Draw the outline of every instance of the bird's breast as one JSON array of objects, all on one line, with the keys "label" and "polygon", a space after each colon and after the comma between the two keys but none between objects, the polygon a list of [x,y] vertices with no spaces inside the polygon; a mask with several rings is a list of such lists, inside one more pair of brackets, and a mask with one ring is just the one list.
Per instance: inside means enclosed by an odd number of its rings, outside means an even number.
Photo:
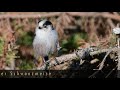
[{"label": "bird's breast", "polygon": [[38,34],[37,32],[37,36],[36,34],[33,44],[35,52],[37,51],[38,54],[44,56],[49,54],[50,53],[54,52],[55,51],[57,47],[56,44],[57,38],[57,34],[54,32],[48,32],[50,33],[45,32],[42,32]]}]

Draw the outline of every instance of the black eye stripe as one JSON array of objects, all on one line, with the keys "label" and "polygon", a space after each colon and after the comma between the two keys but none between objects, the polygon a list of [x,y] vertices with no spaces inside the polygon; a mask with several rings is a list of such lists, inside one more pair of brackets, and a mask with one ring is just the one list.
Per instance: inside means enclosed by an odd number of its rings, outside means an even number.
[{"label": "black eye stripe", "polygon": [[44,26],[51,25],[53,24],[49,21],[46,21],[43,25]]},{"label": "black eye stripe", "polygon": [[[47,19],[43,25],[43,27],[38,26],[40,27],[38,27],[39,29],[46,28],[48,27],[46,26],[50,25],[52,28],[53,30],[53,24],[49,21]],[[38,24],[39,23],[44,20],[39,20]]]},{"label": "black eye stripe", "polygon": [[44,25],[44,29],[45,28],[48,26]]}]

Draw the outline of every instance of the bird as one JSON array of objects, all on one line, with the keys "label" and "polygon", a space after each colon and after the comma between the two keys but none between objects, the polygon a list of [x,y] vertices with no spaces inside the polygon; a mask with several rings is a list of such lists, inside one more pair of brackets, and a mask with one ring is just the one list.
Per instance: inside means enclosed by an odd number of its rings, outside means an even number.
[{"label": "bird", "polygon": [[53,54],[57,56],[59,48],[60,48],[59,43],[58,33],[54,27],[53,26],[52,22],[50,20],[44,19],[43,20],[39,20],[35,30],[35,36],[33,42],[33,48],[35,60],[40,61],[41,61],[41,64],[38,64],[38,67],[40,67],[44,65],[46,61],[47,62],[49,59],[49,55],[52,55]]},{"label": "bird", "polygon": [[119,49],[120,47],[120,31],[119,24],[117,24],[117,25],[114,29],[113,27],[113,32],[117,37],[117,45]]}]

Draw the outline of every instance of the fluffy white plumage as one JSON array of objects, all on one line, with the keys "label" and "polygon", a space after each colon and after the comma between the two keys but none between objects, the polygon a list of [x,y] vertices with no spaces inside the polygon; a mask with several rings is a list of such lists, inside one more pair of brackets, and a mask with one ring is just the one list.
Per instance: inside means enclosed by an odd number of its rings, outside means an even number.
[{"label": "fluffy white plumage", "polygon": [[44,57],[49,55],[50,54],[56,53],[57,49],[57,47],[59,47],[58,39],[58,35],[56,30],[51,26],[53,25],[46,25],[45,29],[44,27],[44,23],[45,24],[47,20],[42,20],[44,21],[39,22],[38,27],[36,27],[35,35],[36,33],[36,35],[34,39],[33,44],[34,55],[36,59],[39,59],[40,56]]},{"label": "fluffy white plumage", "polygon": [[113,33],[117,35],[118,34],[120,34],[120,28],[117,27],[113,29]]}]

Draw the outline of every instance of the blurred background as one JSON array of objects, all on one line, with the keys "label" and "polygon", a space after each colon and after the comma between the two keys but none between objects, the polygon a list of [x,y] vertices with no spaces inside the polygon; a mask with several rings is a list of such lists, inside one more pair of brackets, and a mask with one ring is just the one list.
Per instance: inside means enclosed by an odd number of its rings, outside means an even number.
[{"label": "blurred background", "polygon": [[113,34],[112,36],[112,29],[119,23],[120,19],[120,12],[0,12],[0,69],[13,69],[15,66],[15,69],[20,70],[27,70],[32,69],[35,67],[33,61],[34,60],[33,53],[33,48],[32,44],[34,37],[35,28],[39,19],[44,18],[46,18],[52,22],[57,31],[59,35],[60,47],[61,45],[62,49],[60,52],[61,55],[72,53],[75,50],[79,48],[87,48],[91,46],[97,46],[101,48],[106,48],[115,46],[115,38]]}]

